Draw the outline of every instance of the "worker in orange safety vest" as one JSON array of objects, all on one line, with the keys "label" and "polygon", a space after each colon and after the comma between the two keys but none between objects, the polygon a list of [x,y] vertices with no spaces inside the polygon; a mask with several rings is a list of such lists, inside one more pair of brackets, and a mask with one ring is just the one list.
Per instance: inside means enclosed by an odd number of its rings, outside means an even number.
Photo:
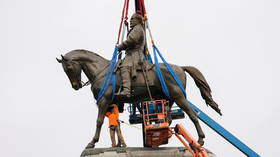
[{"label": "worker in orange safety vest", "polygon": [[[120,125],[119,120],[119,112],[118,108],[116,104],[111,104],[108,108],[106,113],[105,116],[108,117],[109,121],[110,135],[112,143],[112,147],[126,147],[126,145],[124,141],[124,139],[121,133]],[[115,137],[115,133],[117,133],[118,139],[118,145],[116,145]]]}]

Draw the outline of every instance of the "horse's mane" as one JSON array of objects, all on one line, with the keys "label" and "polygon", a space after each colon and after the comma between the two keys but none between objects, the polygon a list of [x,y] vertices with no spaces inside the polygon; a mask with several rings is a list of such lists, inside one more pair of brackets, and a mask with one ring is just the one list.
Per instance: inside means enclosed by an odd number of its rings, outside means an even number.
[{"label": "horse's mane", "polygon": [[90,58],[97,60],[95,59],[99,60],[108,61],[108,60],[96,53],[83,49],[75,49],[77,50],[73,50],[69,52],[66,54],[65,55],[66,58],[71,59],[71,60],[80,58],[81,59],[92,59]]}]

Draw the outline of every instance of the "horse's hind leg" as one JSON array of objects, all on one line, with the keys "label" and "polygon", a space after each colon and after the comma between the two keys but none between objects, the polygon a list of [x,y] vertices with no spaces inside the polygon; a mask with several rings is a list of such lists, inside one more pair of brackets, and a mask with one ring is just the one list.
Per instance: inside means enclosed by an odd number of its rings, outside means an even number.
[{"label": "horse's hind leg", "polygon": [[191,120],[194,124],[195,126],[199,137],[198,142],[201,146],[204,144],[204,140],[202,140],[206,137],[205,136],[202,130],[197,117],[195,112],[193,110],[187,103],[185,99],[186,98],[177,98],[175,101],[178,106],[186,112]]},{"label": "horse's hind leg", "polygon": [[[98,110],[98,115],[97,119],[96,128],[95,135],[92,140],[87,146],[86,148],[93,148],[95,147],[95,143],[99,141],[100,134],[102,126],[104,121],[105,115],[108,105],[109,104],[101,104],[100,102]],[[103,99],[99,100],[102,101],[102,100]],[[101,106],[103,107],[100,107]]]}]

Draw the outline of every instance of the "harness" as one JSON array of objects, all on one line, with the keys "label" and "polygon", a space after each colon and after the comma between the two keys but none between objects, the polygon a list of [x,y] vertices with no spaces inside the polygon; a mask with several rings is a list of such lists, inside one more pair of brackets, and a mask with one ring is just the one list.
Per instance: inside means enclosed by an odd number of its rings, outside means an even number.
[{"label": "harness", "polygon": [[111,64],[108,63],[105,67],[100,70],[99,70],[95,76],[95,78],[92,83],[91,83],[89,79],[85,84],[83,81],[81,81],[82,85],[82,87],[81,88],[85,86],[89,86],[87,85],[93,84],[99,80],[100,80],[101,76],[98,80],[98,77],[101,73],[102,72],[107,68],[109,68],[107,67]]}]

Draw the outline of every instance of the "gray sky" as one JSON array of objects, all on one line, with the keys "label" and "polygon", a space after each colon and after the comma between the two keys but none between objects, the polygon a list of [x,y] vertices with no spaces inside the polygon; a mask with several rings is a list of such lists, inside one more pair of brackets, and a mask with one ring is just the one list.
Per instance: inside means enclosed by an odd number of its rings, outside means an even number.
[{"label": "gray sky", "polygon": [[[1,53],[0,102],[1,106],[0,115],[0,155],[7,157],[34,157],[39,155],[43,157],[74,157],[79,156],[83,149],[94,135],[97,112],[97,108],[89,87],[76,91],[72,89],[69,82],[60,65],[56,62],[55,58],[74,49],[86,49],[96,52],[108,59],[111,58],[116,40],[123,0],[85,0],[81,1],[69,0],[0,0],[0,47]],[[191,65],[200,69],[205,76],[212,89],[214,98],[219,104],[224,115],[221,117],[205,105],[192,79],[188,76],[187,90],[188,98],[201,109],[262,156],[270,157],[280,153],[277,147],[279,138],[279,97],[280,77],[279,73],[280,13],[280,0],[203,0],[199,1],[167,0],[146,0],[147,9],[154,38],[157,45],[166,59],[171,63],[179,65]],[[205,146],[219,156],[235,157],[245,156],[201,122],[206,135]],[[128,146],[142,146],[142,131],[122,124],[123,133]],[[110,140],[108,134],[108,123],[105,119],[100,140],[96,147],[110,147]],[[172,122],[181,123],[196,137],[194,125],[187,119]],[[172,137],[168,146],[182,146],[176,138]],[[127,121],[128,113],[123,113],[120,118]]]}]

